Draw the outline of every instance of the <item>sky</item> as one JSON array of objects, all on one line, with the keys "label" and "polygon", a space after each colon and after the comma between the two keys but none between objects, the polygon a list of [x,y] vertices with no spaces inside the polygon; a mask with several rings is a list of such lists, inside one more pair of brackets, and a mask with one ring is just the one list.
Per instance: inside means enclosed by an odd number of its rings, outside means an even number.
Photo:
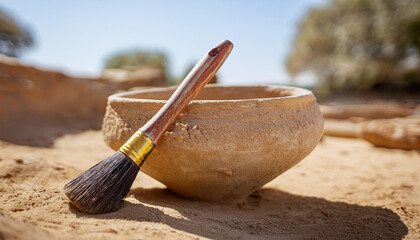
[{"label": "sky", "polygon": [[[223,40],[227,39],[234,43],[234,49],[218,74],[221,83],[231,85],[260,84],[288,84],[290,78],[284,66],[288,55],[291,51],[298,24],[310,8],[325,4],[326,0],[303,0],[285,1],[281,0],[243,1],[236,0],[196,1],[191,0],[167,1],[160,0],[150,1],[105,1],[93,0],[89,1],[77,0],[73,1],[23,0],[2,0],[0,7],[15,18],[18,22],[32,31],[35,39],[35,46],[20,56],[24,62],[46,69],[59,70],[75,76],[96,76],[101,73],[106,59],[113,54],[118,52],[138,49],[164,52],[168,55],[171,74],[175,76],[181,75],[189,65],[196,62],[213,47]],[[314,80],[309,76],[303,75],[302,82]]]}]

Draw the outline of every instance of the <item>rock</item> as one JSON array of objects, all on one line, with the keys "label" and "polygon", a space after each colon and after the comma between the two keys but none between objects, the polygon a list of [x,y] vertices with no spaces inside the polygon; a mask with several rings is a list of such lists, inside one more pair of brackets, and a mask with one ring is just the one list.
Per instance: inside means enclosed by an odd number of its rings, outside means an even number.
[{"label": "rock", "polygon": [[320,108],[324,118],[339,119],[346,119],[354,117],[369,119],[384,119],[410,116],[415,112],[415,108],[407,105],[392,103],[379,103],[377,104],[352,104],[329,106],[331,105],[322,105]]},{"label": "rock", "polygon": [[394,148],[410,150],[415,149],[420,149],[420,117],[410,117],[408,118],[397,118],[389,119],[373,120],[365,122],[362,126],[361,137],[367,141],[377,146],[390,148]]}]

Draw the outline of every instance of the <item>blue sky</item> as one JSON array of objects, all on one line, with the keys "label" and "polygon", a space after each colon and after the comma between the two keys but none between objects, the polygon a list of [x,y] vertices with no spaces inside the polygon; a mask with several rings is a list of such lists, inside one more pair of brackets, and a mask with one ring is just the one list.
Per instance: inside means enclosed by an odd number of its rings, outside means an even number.
[{"label": "blue sky", "polygon": [[22,57],[25,62],[46,68],[60,70],[76,76],[92,76],[100,74],[106,58],[115,52],[134,49],[156,50],[165,52],[169,58],[172,75],[179,75],[192,63],[199,60],[205,53],[222,40],[228,39],[234,43],[235,47],[219,74],[222,84],[261,84],[268,83],[287,84],[289,78],[284,67],[285,60],[290,52],[297,25],[299,21],[311,7],[324,4],[325,0],[266,1],[161,1],[101,1],[97,0],[87,1],[49,1],[45,0],[31,1],[2,0],[0,7],[8,12],[33,31],[36,41],[35,48],[25,53]]}]

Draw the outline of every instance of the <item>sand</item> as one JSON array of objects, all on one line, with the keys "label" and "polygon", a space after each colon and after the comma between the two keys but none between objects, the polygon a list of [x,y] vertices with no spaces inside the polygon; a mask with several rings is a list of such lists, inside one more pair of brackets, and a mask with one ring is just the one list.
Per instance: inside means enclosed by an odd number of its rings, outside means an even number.
[{"label": "sand", "polygon": [[93,216],[79,212],[71,206],[61,190],[64,183],[95,163],[114,152],[105,145],[100,131],[84,131],[84,132],[65,134],[56,138],[52,146],[39,147],[0,142],[0,239],[188,239],[396,239],[420,239],[420,152],[378,148],[363,140],[329,137],[325,137],[308,157],[294,167],[252,194],[245,200],[236,204],[213,203],[185,200],[166,190],[165,186],[141,173],[137,178],[122,208],[117,212]]},{"label": "sand", "polygon": [[[0,180],[0,239],[213,239],[420,239],[420,155],[418,151],[378,148],[361,139],[338,138],[326,136],[309,156],[297,165],[238,203],[212,203],[184,199],[167,190],[164,185],[142,173],[137,178],[122,208],[114,213],[92,216],[80,212],[72,206],[62,192],[63,184],[114,152],[105,143],[99,128],[103,116],[108,95],[127,86],[103,80],[71,77],[55,71],[43,70],[0,58]],[[78,89],[76,96],[70,89]]]}]

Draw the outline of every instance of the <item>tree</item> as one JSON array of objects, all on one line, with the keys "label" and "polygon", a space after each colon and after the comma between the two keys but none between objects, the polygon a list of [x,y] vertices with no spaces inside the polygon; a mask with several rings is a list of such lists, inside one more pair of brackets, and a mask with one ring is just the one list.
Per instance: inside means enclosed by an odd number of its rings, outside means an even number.
[{"label": "tree", "polygon": [[19,25],[13,18],[0,9],[0,53],[13,57],[17,56],[25,49],[33,46],[33,38],[28,30]]},{"label": "tree", "polygon": [[342,88],[351,89],[371,89],[384,84],[402,84],[407,85],[420,84],[420,1],[416,0],[334,0],[327,5],[310,10],[299,26],[297,35],[294,44],[294,48],[287,60],[287,69],[292,76],[304,71],[311,71],[315,73],[320,81],[319,86],[333,90]]},{"label": "tree", "polygon": [[161,69],[163,70],[165,79],[167,80],[168,74],[168,62],[167,58],[165,54],[161,52],[156,52],[140,50],[134,50],[130,51],[120,52],[106,59],[104,69],[122,69],[130,71],[135,71],[141,68],[147,67]]},{"label": "tree", "polygon": [[160,52],[154,52],[138,50],[130,51],[118,53],[112,56],[106,60],[105,65],[105,69],[116,68],[120,68],[133,69],[141,67],[150,67],[162,69],[164,70],[167,69],[167,58],[165,54]]}]

